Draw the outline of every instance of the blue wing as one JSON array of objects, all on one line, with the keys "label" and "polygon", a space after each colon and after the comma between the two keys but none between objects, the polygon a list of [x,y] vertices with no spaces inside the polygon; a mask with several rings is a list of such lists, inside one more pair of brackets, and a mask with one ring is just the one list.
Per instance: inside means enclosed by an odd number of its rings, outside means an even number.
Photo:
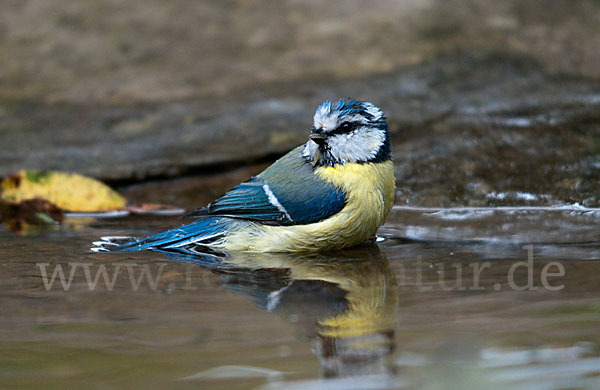
[{"label": "blue wing", "polygon": [[342,190],[324,181],[314,174],[313,166],[302,157],[302,146],[291,151],[260,174],[247,181],[233,188],[222,197],[203,208],[196,210],[190,216],[222,216],[252,220],[267,224],[285,225],[314,223],[325,219],[338,212],[344,207],[346,200]]},{"label": "blue wing", "polygon": [[233,188],[222,197],[205,207],[195,211],[189,216],[201,216],[206,215],[223,216],[248,219],[263,222],[280,222],[284,223],[287,218],[284,212],[279,209],[269,201],[269,197],[265,191],[264,182],[255,177]]}]

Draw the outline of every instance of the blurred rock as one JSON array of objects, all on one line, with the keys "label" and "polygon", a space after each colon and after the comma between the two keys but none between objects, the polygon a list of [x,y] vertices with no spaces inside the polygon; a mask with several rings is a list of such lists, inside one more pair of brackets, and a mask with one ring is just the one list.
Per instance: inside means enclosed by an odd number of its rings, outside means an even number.
[{"label": "blurred rock", "polygon": [[0,96],[38,101],[94,104],[169,101],[236,93],[242,90],[260,89],[267,83],[295,80],[360,77],[386,72],[408,65],[416,64],[445,52],[468,49],[498,50],[531,56],[550,72],[560,72],[578,76],[600,77],[600,19],[600,3],[594,0],[509,0],[501,2],[490,0],[381,0],[375,5],[358,0],[335,0],[324,2],[317,0],[248,1],[144,0],[91,0],[76,2],[68,0],[4,0],[0,6],[0,47],[2,55],[0,74]]},{"label": "blurred rock", "polygon": [[278,154],[303,141],[307,136],[298,129],[310,127],[311,113],[294,101],[268,100],[242,103],[221,99],[217,101],[194,101],[126,107],[88,107],[77,105],[51,104],[14,104],[7,108],[8,120],[0,122],[0,145],[10,145],[0,156],[0,175],[7,175],[23,167],[46,170],[55,169],[74,171],[106,180],[139,180],[151,177],[169,177],[176,176],[197,168],[219,170]]},{"label": "blurred rock", "polygon": [[2,2],[0,21],[0,35],[3,63],[0,74],[0,177],[21,169],[50,169],[74,171],[106,180],[125,182],[228,170],[237,166],[268,161],[306,140],[314,109],[322,100],[350,96],[373,101],[387,111],[393,133],[400,202],[425,205],[503,203],[497,194],[519,192],[535,194],[536,200],[519,199],[526,204],[576,202],[598,206],[600,167],[600,67],[599,3],[591,0],[507,1],[500,4],[490,1],[429,0],[381,1],[375,7],[356,0],[321,3],[315,0],[270,2],[144,1],[91,0],[86,2],[21,0]]}]

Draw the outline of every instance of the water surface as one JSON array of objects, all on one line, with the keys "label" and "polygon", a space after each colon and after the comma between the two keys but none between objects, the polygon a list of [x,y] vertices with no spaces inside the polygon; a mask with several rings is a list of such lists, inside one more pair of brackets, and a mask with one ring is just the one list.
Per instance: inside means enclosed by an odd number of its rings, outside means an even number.
[{"label": "water surface", "polygon": [[[600,300],[600,243],[597,235],[598,213],[575,211],[412,210],[398,207],[381,231],[376,244],[335,253],[301,256],[273,255],[233,255],[224,261],[213,257],[189,258],[159,253],[96,254],[88,252],[90,242],[104,235],[145,235],[182,222],[174,217],[130,217],[122,219],[70,219],[66,224],[24,236],[0,229],[0,308],[0,386],[20,385],[30,388],[82,387],[216,388],[430,388],[593,388],[599,386]],[[63,267],[66,286],[61,284],[59,273],[51,284],[56,267]]]}]

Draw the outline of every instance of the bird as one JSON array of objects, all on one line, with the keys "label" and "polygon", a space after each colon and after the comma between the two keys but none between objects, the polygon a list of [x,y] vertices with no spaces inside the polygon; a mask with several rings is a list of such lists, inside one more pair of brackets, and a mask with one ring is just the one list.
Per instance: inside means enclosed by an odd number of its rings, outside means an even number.
[{"label": "bird", "polygon": [[188,215],[197,218],[191,223],[144,238],[128,238],[124,240],[107,237],[93,243],[95,252],[124,252],[146,250],[198,253],[209,251],[261,253],[310,252],[337,250],[370,242],[391,211],[395,195],[395,179],[388,125],[383,111],[370,102],[343,98],[336,102],[326,101],[317,107],[308,141],[290,151],[259,174],[236,186],[216,200]]}]

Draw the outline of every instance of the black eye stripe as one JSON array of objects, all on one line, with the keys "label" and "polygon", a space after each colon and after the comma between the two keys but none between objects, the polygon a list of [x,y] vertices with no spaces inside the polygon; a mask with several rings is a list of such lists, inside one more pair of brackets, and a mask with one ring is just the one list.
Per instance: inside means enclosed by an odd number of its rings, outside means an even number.
[{"label": "black eye stripe", "polygon": [[359,123],[355,122],[342,122],[337,128],[330,132],[329,133],[330,135],[345,134],[349,133],[356,129],[358,127]]}]

